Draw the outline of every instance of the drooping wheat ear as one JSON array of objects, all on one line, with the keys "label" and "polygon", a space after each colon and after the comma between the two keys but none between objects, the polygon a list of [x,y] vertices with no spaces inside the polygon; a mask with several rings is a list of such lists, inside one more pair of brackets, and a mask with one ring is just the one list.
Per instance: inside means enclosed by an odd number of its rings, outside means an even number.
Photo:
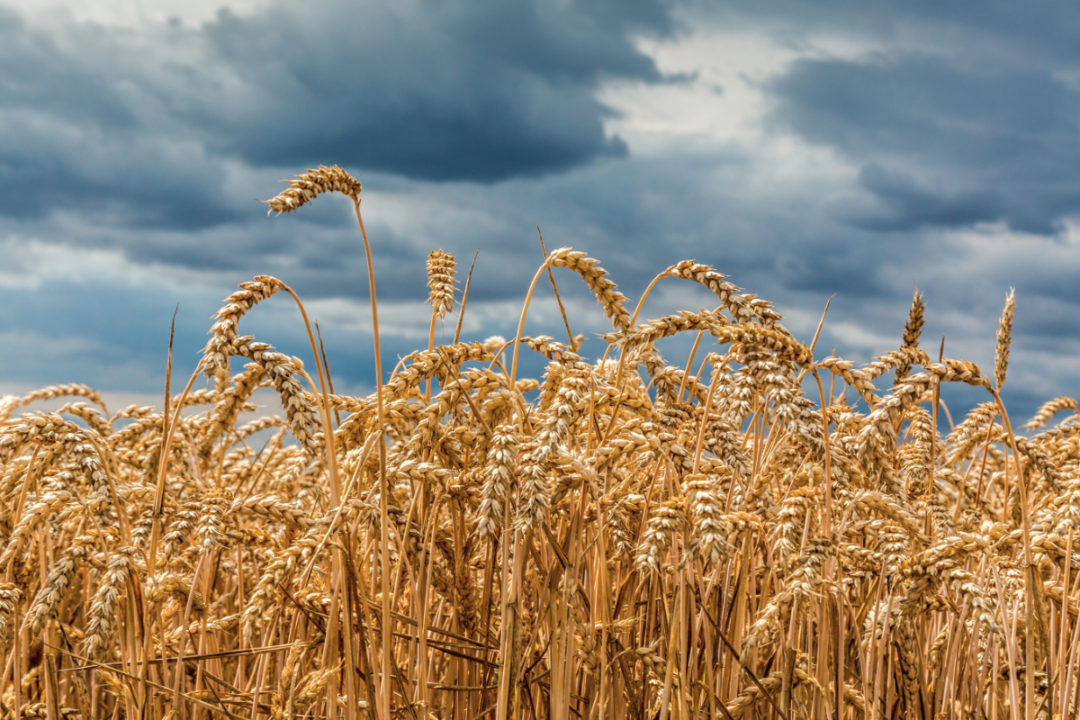
[{"label": "drooping wheat ear", "polygon": [[900,687],[908,713],[914,715],[918,712],[919,704],[919,661],[916,650],[917,641],[912,626],[911,617],[905,621],[898,622],[896,626],[897,641],[895,642],[897,665],[900,677]]},{"label": "drooping wheat ear", "polygon": [[74,576],[77,567],[90,551],[95,539],[90,535],[80,535],[74,539],[60,559],[56,562],[36,596],[27,614],[25,622],[32,635],[36,635],[42,628],[45,622],[52,617],[58,608]]},{"label": "drooping wheat ear", "polygon": [[909,371],[912,365],[918,365],[925,366],[931,363],[929,355],[921,349],[904,347],[884,354],[867,364],[861,371],[866,380],[871,381],[883,376],[890,369],[907,366]]},{"label": "drooping wheat ear", "polygon": [[0,397],[0,424],[5,423],[10,416],[12,412],[20,406],[21,400],[19,396],[11,395],[4,395]]},{"label": "drooping wheat ear", "polygon": [[588,257],[584,252],[572,250],[569,246],[553,250],[547,259],[550,267],[564,267],[578,273],[590,288],[603,308],[607,316],[617,330],[626,330],[630,324],[630,315],[623,304],[627,299],[622,293],[618,292],[616,284],[607,277],[607,271],[600,267],[597,259]]},{"label": "drooping wheat ear", "polygon": [[866,423],[859,432],[857,442],[860,454],[871,455],[881,450],[891,453],[896,441],[890,426],[896,423],[909,406],[917,402],[924,392],[928,391],[934,382],[963,382],[970,385],[989,388],[989,380],[982,375],[978,366],[970,361],[960,361],[947,358],[941,363],[928,364],[922,372],[906,379],[893,388],[893,393],[881,399],[866,418]]},{"label": "drooping wheat ear", "polygon": [[995,400],[986,401],[971,409],[963,420],[957,424],[949,434],[945,441],[946,455],[946,464],[952,465],[963,460],[976,447],[986,433],[987,427],[996,418],[997,406]]},{"label": "drooping wheat ear", "polygon": [[69,414],[81,419],[87,426],[101,437],[106,438],[112,434],[112,428],[107,419],[96,409],[86,402],[66,403],[55,412],[60,415]]},{"label": "drooping wheat ear", "polygon": [[435,316],[440,319],[453,309],[456,261],[453,255],[440,249],[429,252],[426,265],[429,294],[429,301],[432,306]]},{"label": "drooping wheat ear", "polygon": [[255,341],[249,336],[234,338],[232,347],[234,354],[246,357],[262,368],[279,394],[293,433],[297,440],[313,455],[319,455],[321,451],[322,441],[317,432],[318,425],[315,408],[298,379],[298,371],[303,368],[299,359],[276,351],[270,344]]},{"label": "drooping wheat ear", "polygon": [[22,595],[22,590],[12,583],[6,582],[0,584],[0,637],[3,637],[9,626],[10,620]]},{"label": "drooping wheat ear", "polygon": [[722,308],[711,310],[705,310],[695,313],[683,311],[642,324],[624,334],[616,333],[609,333],[601,337],[607,343],[618,343],[623,347],[634,347],[655,342],[663,338],[670,337],[678,333],[697,330],[714,333],[718,332],[717,328],[723,327],[731,323],[726,317],[719,314]]},{"label": "drooping wheat ear", "polygon": [[1017,437],[1016,441],[1017,447],[1023,455],[1027,457],[1033,467],[1037,468],[1053,486],[1055,493],[1059,493],[1071,483],[1068,473],[1060,468],[1040,445],[1022,437]]},{"label": "drooping wheat ear", "polygon": [[750,294],[743,294],[740,288],[727,280],[727,276],[706,265],[690,260],[684,260],[665,271],[671,276],[699,283],[714,293],[736,322],[747,322],[755,320],[768,327],[775,327],[786,334],[786,330],[777,323],[782,317],[769,302]]},{"label": "drooping wheat ear", "polygon": [[813,356],[809,348],[796,340],[779,326],[767,327],[749,323],[723,326],[715,330],[714,335],[720,343],[740,344],[755,349],[765,348],[775,353],[782,358],[791,360],[804,367],[808,367],[813,364]]},{"label": "drooping wheat ear", "polygon": [[298,715],[305,715],[308,707],[323,693],[330,680],[337,675],[341,668],[342,662],[326,668],[316,668],[305,675],[300,681],[294,695],[291,709]]},{"label": "drooping wheat ear", "polygon": [[876,388],[872,382],[861,369],[854,369],[852,361],[833,356],[829,356],[817,363],[817,367],[829,370],[841,378],[859,394],[868,404],[872,403]]},{"label": "drooping wheat ear", "polygon": [[475,342],[467,343],[463,342],[452,345],[442,346],[434,350],[419,350],[407,355],[399,361],[399,366],[405,368],[395,373],[385,385],[386,395],[391,400],[408,396],[410,392],[421,385],[423,380],[440,372],[447,372],[449,368],[460,368],[465,362],[490,362],[494,357],[491,350],[481,343]]},{"label": "drooping wheat ear", "polygon": [[997,341],[995,355],[995,369],[994,376],[996,385],[1000,389],[1006,378],[1010,349],[1012,328],[1015,306],[1015,293],[1014,288],[1010,288],[1000,319],[996,337]]},{"label": "drooping wheat ear", "polygon": [[[925,322],[925,305],[921,294],[917,289],[913,296],[912,303],[902,337],[902,349],[917,348],[922,329]],[[911,364],[905,361],[898,367],[896,375],[896,383],[900,382],[908,374]]]},{"label": "drooping wheat ear", "polygon": [[[74,501],[73,495],[66,490],[58,488],[45,493],[35,502],[26,508],[16,525],[12,529],[0,555],[0,566],[5,567],[23,552],[34,532],[46,518],[60,514],[63,508]],[[43,483],[73,480],[73,475],[65,470],[43,479]],[[69,477],[60,478],[61,473]]]},{"label": "drooping wheat ear", "polygon": [[321,533],[326,532],[325,528],[313,527],[292,545],[284,550],[275,554],[263,570],[241,615],[241,630],[244,643],[250,647],[254,645],[260,619],[273,603],[275,595],[281,587],[287,587],[292,580],[297,568],[309,559],[313,551],[320,543]]},{"label": "drooping wheat ear", "polygon": [[78,435],[70,432],[69,437],[70,444],[66,452],[90,483],[93,490],[92,494],[87,497],[89,507],[102,516],[100,519],[111,524],[110,511],[110,489],[108,477],[98,449],[87,434]]},{"label": "drooping wheat ear", "polygon": [[174,513],[169,526],[162,536],[163,557],[171,557],[186,541],[199,516],[200,505],[197,501],[191,500],[183,503]]},{"label": "drooping wheat ear", "polygon": [[[726,714],[738,720],[756,717],[757,713],[756,709],[773,696],[779,696],[784,680],[782,670],[778,670],[761,680],[759,685],[752,685],[746,688],[743,693],[733,699],[726,704]],[[819,688],[820,685],[817,680],[800,667],[794,667],[792,674],[792,688],[807,685]]]},{"label": "drooping wheat ear", "polygon": [[231,518],[242,512],[267,519],[273,522],[282,522],[305,531],[318,522],[306,513],[301,503],[294,501],[289,502],[283,499],[278,495],[257,495],[234,500],[224,516]]},{"label": "drooping wheat ear", "polygon": [[[521,338],[522,344],[539,354],[544,356],[549,360],[560,363],[570,363],[579,362],[582,358],[565,343],[559,342],[546,335],[540,335],[535,337],[525,336]],[[580,346],[579,337],[582,343],[585,337],[580,335],[575,338],[575,346]],[[504,340],[501,344],[505,344]]]},{"label": "drooping wheat ear", "polygon": [[215,315],[215,321],[210,331],[211,337],[204,349],[204,370],[209,377],[224,375],[224,380],[228,379],[227,373],[229,357],[236,354],[234,345],[237,335],[237,328],[240,318],[258,303],[285,288],[285,284],[277,278],[270,276],[256,276],[254,280],[241,283],[241,289],[233,293],[225,300],[225,304]]},{"label": "drooping wheat ear", "polygon": [[1069,409],[1074,412],[1078,412],[1078,404],[1076,399],[1068,396],[1060,396],[1049,401],[1043,404],[1032,418],[1023,426],[1027,429],[1037,429],[1044,426],[1052,417],[1062,410]]},{"label": "drooping wheat ear", "polygon": [[32,392],[21,397],[20,404],[25,406],[35,402],[67,396],[83,397],[100,406],[105,407],[99,392],[87,385],[72,383],[49,386]]},{"label": "drooping wheat ear", "polygon": [[7,462],[22,446],[40,438],[50,440],[58,435],[67,431],[72,425],[58,415],[54,414],[37,413],[32,415],[23,415],[21,421],[8,427],[0,436],[0,462]]},{"label": "drooping wheat ear", "polygon": [[203,435],[199,449],[199,456],[204,462],[208,460],[218,439],[233,429],[239,415],[244,409],[250,397],[266,378],[266,372],[263,366],[255,363],[248,363],[244,372],[234,376],[232,383],[224,392],[218,395],[218,400],[209,421],[202,431]]},{"label": "drooping wheat ear", "polygon": [[362,189],[361,183],[340,167],[320,165],[317,169],[311,169],[289,181],[290,187],[266,202],[269,207],[268,214],[275,212],[280,213],[293,212],[323,193],[336,191],[355,199],[360,193]]}]

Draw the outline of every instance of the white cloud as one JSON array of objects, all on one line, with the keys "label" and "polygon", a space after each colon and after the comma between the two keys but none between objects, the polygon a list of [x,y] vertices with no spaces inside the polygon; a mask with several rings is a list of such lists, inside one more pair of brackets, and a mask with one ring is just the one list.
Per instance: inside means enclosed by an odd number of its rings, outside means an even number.
[{"label": "white cloud", "polygon": [[114,250],[58,246],[34,238],[12,233],[0,238],[0,254],[5,260],[0,267],[0,288],[19,289],[33,291],[53,283],[60,283],[80,280],[89,277],[94,277],[102,281],[127,283],[145,273],[145,269],[126,261],[121,252]]},{"label": "white cloud", "polygon": [[638,47],[655,60],[661,72],[670,75],[688,74],[694,79],[665,85],[620,82],[606,85],[599,98],[617,111],[620,116],[608,121],[608,129],[625,138],[634,152],[648,154],[694,149],[717,150],[732,142],[746,144],[762,136],[761,120],[767,104],[759,82],[778,71],[799,54],[764,35],[706,31],[668,40],[639,40]]},{"label": "white cloud", "polygon": [[210,20],[224,7],[236,15],[248,14],[260,5],[262,0],[29,0],[4,0],[4,5],[14,8],[36,23],[46,24],[60,17],[74,19],[81,22],[91,22],[119,28],[136,29],[152,24],[166,22],[172,18],[176,18],[188,24],[196,24]]}]

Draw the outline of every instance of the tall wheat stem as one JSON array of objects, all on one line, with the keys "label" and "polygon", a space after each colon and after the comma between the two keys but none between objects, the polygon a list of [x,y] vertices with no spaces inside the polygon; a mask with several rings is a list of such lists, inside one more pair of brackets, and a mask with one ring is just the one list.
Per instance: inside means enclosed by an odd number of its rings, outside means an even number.
[{"label": "tall wheat stem", "polygon": [[380,530],[381,600],[382,654],[381,659],[381,686],[378,700],[379,716],[385,719],[390,718],[392,688],[391,683],[391,644],[392,640],[391,625],[389,561],[388,504],[389,487],[386,470],[386,448],[382,436],[385,427],[380,344],[375,278],[371,250],[360,210],[360,199],[354,195],[353,201],[364,244],[368,274],[373,327],[373,342],[376,371],[376,392],[379,441]]}]

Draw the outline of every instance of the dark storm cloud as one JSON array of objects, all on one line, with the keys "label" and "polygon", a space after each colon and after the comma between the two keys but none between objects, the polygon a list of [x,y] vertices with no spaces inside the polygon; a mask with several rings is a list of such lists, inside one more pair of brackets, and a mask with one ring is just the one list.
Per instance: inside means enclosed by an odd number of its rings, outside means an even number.
[{"label": "dark storm cloud", "polygon": [[285,2],[268,3],[248,18],[222,11],[215,20],[194,29],[175,23],[136,33],[68,19],[46,27],[28,24],[14,12],[0,6],[0,182],[13,190],[0,195],[0,217],[37,219],[57,210],[76,211],[110,224],[195,230],[238,221],[251,214],[250,200],[228,183],[230,164],[304,168],[321,162],[346,164],[358,172],[377,170],[414,178],[487,181],[562,171],[605,156],[625,156],[624,141],[605,135],[602,122],[612,114],[594,96],[603,78],[663,81],[652,60],[633,46],[635,34],[669,35],[675,27],[662,1],[642,0],[615,8],[612,3],[493,2],[321,3],[317,12]]},{"label": "dark storm cloud", "polygon": [[874,195],[880,206],[868,212],[850,212],[849,217],[856,224],[871,230],[894,231],[916,230],[926,226],[961,227],[996,218],[1003,204],[1000,197],[989,191],[960,193],[927,187],[915,179],[900,172],[887,170],[877,163],[870,163],[862,167],[859,173],[860,186]]},{"label": "dark storm cloud", "polygon": [[485,2],[323,3],[318,13],[292,3],[276,3],[247,19],[223,12],[204,28],[215,73],[231,74],[233,82],[218,84],[216,75],[208,77],[200,100],[189,109],[193,120],[214,130],[212,146],[257,165],[303,164],[318,160],[436,180],[463,179],[485,181],[564,170],[602,156],[627,154],[624,141],[604,135],[603,120],[611,114],[593,95],[604,77],[656,82],[662,80],[653,60],[633,47],[631,33],[667,34],[673,30],[670,16],[659,3],[639,2],[616,8],[584,2]]},{"label": "dark storm cloud", "polygon": [[801,60],[770,85],[779,102],[772,120],[813,142],[832,147],[860,166],[859,184],[878,202],[873,210],[850,215],[849,220],[866,228],[894,231],[930,226],[953,227],[1000,220],[1021,231],[1051,233],[1062,217],[1080,210],[1080,179],[1075,160],[1080,154],[1080,94],[1075,86],[1046,71],[1009,67],[972,66],[956,58],[902,54],[857,60],[817,59]]},{"label": "dark storm cloud", "polygon": [[[27,25],[15,11],[0,6],[0,62],[5,70],[4,92],[0,96],[0,106],[7,112],[18,109],[32,109],[44,115],[70,116],[74,111],[84,123],[129,130],[136,122],[132,110],[118,93],[113,78],[98,75],[76,56],[65,51],[53,38]],[[92,47],[100,44],[100,39],[84,34],[83,41]]]}]

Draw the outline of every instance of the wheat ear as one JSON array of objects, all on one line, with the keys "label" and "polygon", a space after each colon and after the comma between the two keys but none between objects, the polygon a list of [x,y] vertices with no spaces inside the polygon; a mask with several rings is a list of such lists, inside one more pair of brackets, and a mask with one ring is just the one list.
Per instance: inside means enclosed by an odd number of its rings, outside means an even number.
[{"label": "wheat ear", "polygon": [[321,165],[317,168],[309,170],[288,181],[290,186],[276,196],[264,202],[269,206],[268,214],[276,212],[280,214],[295,211],[321,194],[328,192],[339,192],[354,199],[358,197],[362,189],[361,183],[340,167],[336,165],[330,166]]}]

